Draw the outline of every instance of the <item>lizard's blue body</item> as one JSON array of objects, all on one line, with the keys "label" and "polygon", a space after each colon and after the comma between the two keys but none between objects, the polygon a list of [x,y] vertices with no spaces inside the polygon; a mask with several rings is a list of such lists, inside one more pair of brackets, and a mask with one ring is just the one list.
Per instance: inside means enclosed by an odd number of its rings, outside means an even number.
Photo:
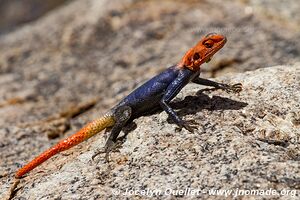
[{"label": "lizard's blue body", "polygon": [[199,71],[195,72],[185,68],[181,69],[175,66],[170,67],[161,73],[149,80],[139,87],[137,88],[121,101],[113,110],[123,106],[128,106],[132,109],[131,117],[135,118],[148,112],[159,107],[162,102],[166,102],[167,103],[171,101],[180,91],[185,85],[189,83],[191,79],[199,76]]}]

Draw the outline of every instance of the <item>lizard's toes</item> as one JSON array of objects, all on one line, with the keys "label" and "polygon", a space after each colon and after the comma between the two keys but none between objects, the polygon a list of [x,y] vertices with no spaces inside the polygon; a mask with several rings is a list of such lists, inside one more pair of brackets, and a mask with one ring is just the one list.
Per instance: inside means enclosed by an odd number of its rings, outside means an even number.
[{"label": "lizard's toes", "polygon": [[179,127],[176,128],[177,132],[179,129],[179,131],[183,128],[184,128],[189,131],[189,132],[194,133],[195,129],[196,131],[199,125],[195,120],[189,120],[184,122],[183,121],[183,125],[182,123]]},{"label": "lizard's toes", "polygon": [[96,157],[101,154],[104,153],[106,153],[106,151],[102,149],[103,150],[97,150],[92,156],[92,161],[96,162],[95,161],[95,157]]},{"label": "lizard's toes", "polygon": [[238,84],[235,84],[231,87],[233,87],[233,91],[236,93],[237,93],[241,92],[243,88],[241,83],[236,83]]},{"label": "lizard's toes", "polygon": [[238,84],[229,85],[228,89],[225,90],[228,92],[238,93],[241,92],[243,88],[242,89],[242,84],[240,83],[236,83]]}]

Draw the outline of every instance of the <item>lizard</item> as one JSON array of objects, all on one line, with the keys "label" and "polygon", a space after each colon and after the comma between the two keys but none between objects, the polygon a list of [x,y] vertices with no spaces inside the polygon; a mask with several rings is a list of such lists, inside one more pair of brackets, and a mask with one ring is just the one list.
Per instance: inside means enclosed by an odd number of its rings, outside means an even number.
[{"label": "lizard", "polygon": [[179,129],[184,128],[192,133],[197,127],[190,121],[185,121],[179,117],[173,109],[169,105],[171,101],[181,90],[185,86],[190,82],[202,85],[210,86],[228,91],[238,92],[242,90],[242,86],[240,83],[231,85],[212,81],[207,79],[200,78],[200,66],[204,63],[209,62],[213,55],[221,49],[227,41],[226,37],[220,34],[210,33],[203,37],[196,45],[186,52],[180,61],[138,87],[111,109],[102,116],[90,122],[77,132],[69,137],[62,140],[52,147],[42,153],[20,169],[15,174],[15,178],[19,179],[27,173],[58,153],[68,149],[86,140],[96,134],[105,129],[110,129],[111,131],[104,147],[107,157],[108,153],[112,148],[117,140],[118,135],[125,126],[134,119],[145,114],[154,109],[160,108],[165,111],[172,120],[178,125]]}]

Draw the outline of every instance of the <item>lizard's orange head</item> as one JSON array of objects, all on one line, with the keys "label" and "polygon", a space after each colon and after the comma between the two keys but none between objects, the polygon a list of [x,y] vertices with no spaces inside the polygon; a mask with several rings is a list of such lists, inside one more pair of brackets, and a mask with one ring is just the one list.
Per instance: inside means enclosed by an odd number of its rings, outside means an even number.
[{"label": "lizard's orange head", "polygon": [[185,67],[193,71],[196,71],[200,69],[200,65],[206,62],[210,61],[211,57],[226,44],[226,37],[222,35],[214,33],[210,33],[203,38],[192,48],[186,53],[179,64],[179,67]]}]

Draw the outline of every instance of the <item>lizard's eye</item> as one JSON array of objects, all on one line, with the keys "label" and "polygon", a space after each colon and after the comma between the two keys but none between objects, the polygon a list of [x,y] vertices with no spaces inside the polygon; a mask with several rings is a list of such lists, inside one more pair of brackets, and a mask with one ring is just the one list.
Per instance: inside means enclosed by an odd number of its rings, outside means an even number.
[{"label": "lizard's eye", "polygon": [[199,53],[195,53],[193,56],[193,60],[198,60],[200,57]]},{"label": "lizard's eye", "polygon": [[212,40],[208,40],[204,42],[203,45],[207,48],[211,48],[214,44],[214,42]]}]

